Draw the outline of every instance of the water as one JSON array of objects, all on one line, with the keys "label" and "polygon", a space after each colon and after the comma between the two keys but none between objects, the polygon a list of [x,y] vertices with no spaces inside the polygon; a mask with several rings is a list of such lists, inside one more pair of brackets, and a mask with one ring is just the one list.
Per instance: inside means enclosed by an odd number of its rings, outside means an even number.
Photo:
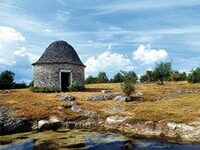
[{"label": "water", "polygon": [[[85,139],[83,144],[78,144],[71,147],[67,147],[70,149],[77,148],[83,148],[89,150],[122,150],[126,149],[135,150],[200,150],[200,144],[177,144],[165,142],[157,140],[134,139],[128,139],[124,137],[121,135],[111,133],[107,133],[99,134],[101,133],[94,134],[94,133],[89,136],[88,135],[84,137]],[[17,144],[11,144],[5,145],[0,148],[0,150],[31,150],[35,149],[35,140],[29,139],[24,141]],[[48,146],[45,148],[43,144],[43,147],[37,147],[37,149],[47,149],[49,148]]]}]

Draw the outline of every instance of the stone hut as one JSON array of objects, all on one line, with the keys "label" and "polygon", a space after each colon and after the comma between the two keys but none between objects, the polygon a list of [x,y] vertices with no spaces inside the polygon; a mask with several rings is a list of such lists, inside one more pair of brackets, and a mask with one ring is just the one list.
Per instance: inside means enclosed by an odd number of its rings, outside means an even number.
[{"label": "stone hut", "polygon": [[54,42],[48,46],[42,55],[39,59],[39,60],[32,64],[34,69],[33,71],[34,73],[34,86],[37,87],[50,87],[58,88],[62,91],[66,91],[68,86],[73,83],[76,83],[77,86],[81,88],[84,87],[84,72],[85,66],[81,61],[78,55],[72,46],[67,43],[68,42],[62,41],[56,41]]}]

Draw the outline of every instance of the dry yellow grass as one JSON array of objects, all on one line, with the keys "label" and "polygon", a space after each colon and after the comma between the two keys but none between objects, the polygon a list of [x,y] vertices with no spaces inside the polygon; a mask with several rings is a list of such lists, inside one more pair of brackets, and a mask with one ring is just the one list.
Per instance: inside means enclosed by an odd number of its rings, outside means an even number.
[{"label": "dry yellow grass", "polygon": [[[88,95],[97,95],[101,94],[101,89],[111,89],[115,93],[121,93],[120,84],[98,84],[86,85],[86,90],[82,92],[55,93],[33,93],[27,89],[18,90],[14,90],[10,93],[6,94],[0,93],[0,105],[8,105],[16,111],[18,116],[25,117],[33,119],[37,119],[47,117],[51,115],[55,115],[64,118],[71,118],[78,117],[78,115],[73,113],[68,109],[61,113],[58,109],[58,105],[64,102],[58,100],[56,96],[67,94],[77,97],[77,104],[83,109],[96,111],[104,117],[111,115],[117,115],[128,116],[132,122],[149,120],[160,121],[190,122],[196,120],[200,120],[200,84],[189,84],[185,82],[166,82],[165,85],[158,85],[154,83],[150,84],[136,84],[136,90],[140,92],[144,93],[145,101],[125,102],[115,102],[111,100],[103,101],[86,101],[84,97]],[[124,111],[115,113],[106,111],[108,109],[115,107],[120,107],[124,109]]]}]

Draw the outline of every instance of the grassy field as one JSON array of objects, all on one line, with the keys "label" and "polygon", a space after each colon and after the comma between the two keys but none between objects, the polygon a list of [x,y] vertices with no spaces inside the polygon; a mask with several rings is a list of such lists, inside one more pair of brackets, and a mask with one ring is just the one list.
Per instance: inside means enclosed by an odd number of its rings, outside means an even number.
[{"label": "grassy field", "polygon": [[[198,120],[200,120],[200,84],[190,84],[186,82],[166,82],[165,85],[157,85],[156,83],[146,84],[136,84],[136,93],[143,93],[144,100],[140,101],[126,102],[115,102],[111,100],[92,102],[94,101],[86,101],[84,96],[93,95],[100,95],[102,89],[111,89],[115,93],[122,93],[121,91],[120,84],[96,84],[86,85],[86,90],[82,92],[55,93],[33,93],[28,89],[13,90],[9,93],[0,93],[0,105],[5,105],[9,106],[15,110],[18,116],[22,117],[26,117],[30,119],[38,119],[54,115],[64,119],[65,118],[72,118],[81,117],[77,114],[75,114],[69,109],[62,111],[58,110],[58,105],[65,102],[58,100],[57,96],[67,94],[72,95],[76,97],[78,106],[86,110],[92,110],[97,112],[104,117],[111,115],[118,115],[125,116],[129,117],[130,122],[135,122],[146,121],[148,120],[170,122],[168,121],[181,122],[188,122]],[[124,110],[120,112],[112,112],[106,111],[113,108],[120,108]]]}]

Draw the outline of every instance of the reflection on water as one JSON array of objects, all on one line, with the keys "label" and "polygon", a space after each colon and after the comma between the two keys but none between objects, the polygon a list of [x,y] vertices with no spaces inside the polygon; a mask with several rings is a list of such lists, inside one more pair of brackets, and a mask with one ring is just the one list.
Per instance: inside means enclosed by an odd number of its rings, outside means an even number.
[{"label": "reflection on water", "polygon": [[177,144],[164,142],[156,140],[144,140],[138,139],[140,140],[134,140],[134,146],[133,148],[137,150],[200,150],[200,145],[198,144]]},{"label": "reflection on water", "polygon": [[27,140],[23,142],[18,144],[9,144],[5,146],[4,145],[1,149],[0,147],[0,150],[33,150],[34,142],[33,140]]},{"label": "reflection on water", "polygon": [[[193,145],[191,144],[174,144],[160,141],[156,140],[133,139],[130,140],[120,135],[118,135],[111,133],[106,133],[104,134],[94,134],[88,137],[86,137],[85,142],[82,146],[83,149],[92,150],[127,150],[125,149],[132,150],[200,150],[200,144]],[[34,148],[34,140],[29,139],[22,142],[18,144],[11,144],[0,147],[0,150],[33,150]],[[48,149],[48,145],[47,147],[45,149]],[[40,150],[40,147],[36,147],[39,148]],[[41,147],[42,148],[44,149],[44,147]]]}]

